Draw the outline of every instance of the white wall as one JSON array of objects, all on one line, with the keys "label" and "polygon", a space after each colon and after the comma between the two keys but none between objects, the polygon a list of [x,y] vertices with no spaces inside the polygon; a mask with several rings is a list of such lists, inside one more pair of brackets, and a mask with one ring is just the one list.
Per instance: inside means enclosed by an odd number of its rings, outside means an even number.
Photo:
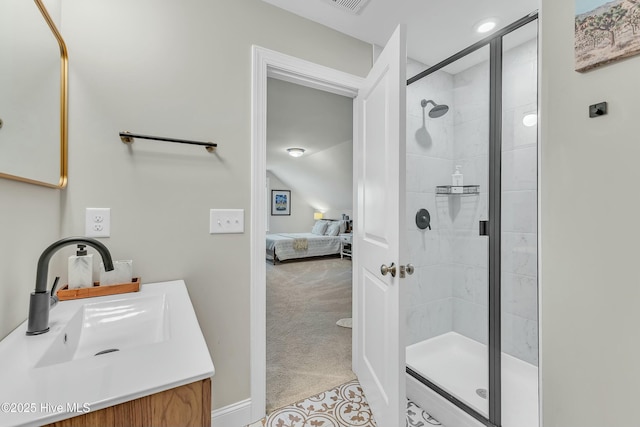
[{"label": "white wall", "polygon": [[[0,338],[5,336],[26,319],[29,305],[29,295],[35,289],[36,268],[39,256],[48,245],[60,237],[60,210],[62,193],[58,190],[8,180],[0,179],[0,239]],[[50,279],[52,284],[55,269],[51,269]],[[53,257],[52,266],[56,263],[58,257]]]},{"label": "white wall", "polygon": [[[133,259],[135,272],[145,283],[184,277],[216,368],[213,384],[213,407],[218,408],[249,398],[249,277],[250,157],[251,44],[256,44],[358,75],[365,75],[371,64],[371,46],[256,0],[229,2],[205,0],[174,1],[74,0],[63,2],[62,31],[70,51],[70,91],[69,186],[63,193],[15,183],[1,183],[2,211],[0,226],[2,230],[0,299],[3,309],[2,336],[27,316],[29,290],[33,287],[37,256],[46,245],[58,237],[84,233],[84,208],[89,207],[111,207],[112,236],[104,240],[116,259]],[[245,235],[208,235],[208,211],[215,208],[245,208]],[[117,132],[125,130],[155,135],[216,141],[220,145],[216,155],[197,147],[139,140],[130,148],[121,143]]]},{"label": "white wall", "polygon": [[[640,341],[637,334],[640,321],[640,275],[638,271],[640,200],[633,188],[639,178],[640,142],[638,138],[640,56],[636,56],[583,74],[574,71],[574,1],[542,0],[541,17],[541,219],[541,350],[543,421],[545,427],[638,426],[637,398],[640,381]],[[595,119],[588,118],[588,105],[601,101],[609,102],[609,114]]]}]

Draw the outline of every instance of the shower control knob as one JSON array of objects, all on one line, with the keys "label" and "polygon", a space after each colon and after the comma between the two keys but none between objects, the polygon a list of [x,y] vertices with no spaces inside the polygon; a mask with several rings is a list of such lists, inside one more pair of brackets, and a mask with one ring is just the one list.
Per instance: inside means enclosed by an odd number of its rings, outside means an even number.
[{"label": "shower control knob", "polygon": [[386,276],[389,272],[393,278],[394,277],[396,276],[396,267],[394,263],[391,263],[390,267],[383,264],[380,268],[380,271],[383,276]]}]

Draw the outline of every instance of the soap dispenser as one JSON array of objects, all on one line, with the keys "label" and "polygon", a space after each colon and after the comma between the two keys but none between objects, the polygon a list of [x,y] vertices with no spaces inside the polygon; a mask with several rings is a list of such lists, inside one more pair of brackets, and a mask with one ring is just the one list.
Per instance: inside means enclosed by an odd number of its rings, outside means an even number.
[{"label": "soap dispenser", "polygon": [[456,169],[454,173],[452,175],[452,192],[455,193],[462,193],[463,191],[463,175],[460,171],[461,167],[461,165],[456,165]]},{"label": "soap dispenser", "polygon": [[456,169],[454,173],[452,175],[452,185],[455,186],[463,186],[463,175],[460,171],[461,167],[461,165],[456,165]]},{"label": "soap dispenser", "polygon": [[74,289],[88,287],[92,287],[93,275],[93,254],[87,254],[86,245],[82,244],[77,244],[77,252],[75,256],[70,256],[68,260],[68,283],[69,289]]}]

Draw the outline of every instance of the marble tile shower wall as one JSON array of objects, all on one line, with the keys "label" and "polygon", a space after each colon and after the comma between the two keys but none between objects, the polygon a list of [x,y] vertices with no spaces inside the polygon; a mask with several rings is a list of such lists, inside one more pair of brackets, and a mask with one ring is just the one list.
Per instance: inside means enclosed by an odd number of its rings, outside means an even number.
[{"label": "marble tile shower wall", "polygon": [[[478,220],[487,218],[489,109],[489,69],[486,61],[454,75],[439,71],[409,86],[407,93],[407,217],[410,258],[416,267],[416,273],[409,280],[408,317],[408,345],[451,331],[455,331],[483,343],[487,343],[487,239],[478,235]],[[502,266],[503,288],[503,351],[537,365],[536,204],[537,165],[536,129],[522,126],[522,115],[536,110],[536,44],[534,40],[504,53],[503,199],[503,253]],[[435,186],[450,184],[455,165],[461,165],[465,184],[480,184],[480,195],[463,197],[435,196]],[[445,103],[451,107],[448,114],[438,119],[430,119],[420,104],[421,99],[432,99],[437,103]],[[419,230],[415,223],[415,214],[422,207],[431,212],[432,230]],[[407,75],[412,76],[425,69],[424,65],[410,61]]]},{"label": "marble tile shower wall", "polygon": [[[537,334],[537,285],[536,270],[537,136],[536,128],[524,126],[522,120],[525,114],[536,111],[537,94],[536,83],[536,43],[534,39],[504,53],[503,60],[502,241],[502,344],[504,352],[536,365],[538,361]],[[486,62],[454,75],[454,157],[456,164],[461,164],[466,184],[480,184],[480,195],[475,198],[461,198],[462,205],[454,222],[453,261],[453,330],[485,344],[488,336],[487,265],[487,240],[477,234],[478,220],[487,218],[488,157],[489,113],[488,109],[489,89],[489,68]]]},{"label": "marble tile shower wall", "polygon": [[[421,107],[421,99],[433,100],[437,103],[451,105],[453,101],[453,76],[444,72],[437,72],[409,86],[407,92],[407,221],[410,259],[416,268],[414,275],[409,277],[408,285],[407,346],[453,330],[453,312],[452,273],[451,265],[453,255],[450,236],[453,224],[446,209],[439,205],[435,196],[436,186],[450,183],[454,159],[453,144],[453,118],[451,114],[435,119],[429,117],[428,112],[432,106]],[[420,230],[416,224],[415,217],[418,209],[427,208],[431,217],[431,230]],[[409,77],[427,68],[422,64],[410,60],[407,68]]]},{"label": "marble tile shower wall", "polygon": [[[521,121],[526,113],[536,111],[536,40],[519,46],[504,53],[503,62],[503,123],[502,232],[502,344],[504,352],[532,364],[538,364],[536,250],[536,191],[537,143],[535,127],[526,128]],[[479,237],[477,229],[478,220],[487,218],[489,112],[487,107],[489,96],[489,68],[486,62],[454,75],[454,104],[456,108],[454,128],[454,152],[456,164],[462,165],[466,184],[480,184],[480,195],[475,198],[462,199],[460,212],[454,223],[453,260],[454,264],[453,289],[453,330],[477,341],[486,343],[488,334],[487,317],[487,238]]]},{"label": "marble tile shower wall", "polygon": [[448,197],[445,201],[454,217],[452,242],[453,250],[453,330],[475,340],[486,344],[488,339],[488,269],[488,238],[478,235],[478,221],[488,219],[488,152],[489,130],[489,69],[488,60],[458,73],[454,77],[454,152],[456,164],[461,166],[465,185],[480,185],[480,194],[476,196]]},{"label": "marble tile shower wall", "polygon": [[538,365],[537,242],[537,126],[528,127],[523,124],[523,116],[537,112],[537,43],[535,39],[507,51],[503,59],[503,140],[502,161],[503,165],[502,180],[502,324],[502,345],[505,352],[534,365]]}]

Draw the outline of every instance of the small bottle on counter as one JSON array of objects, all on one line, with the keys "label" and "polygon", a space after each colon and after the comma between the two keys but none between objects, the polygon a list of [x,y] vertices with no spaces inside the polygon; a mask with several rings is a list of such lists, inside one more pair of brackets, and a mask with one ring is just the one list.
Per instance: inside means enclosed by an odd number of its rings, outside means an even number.
[{"label": "small bottle on counter", "polygon": [[92,283],[93,277],[93,254],[87,254],[86,245],[82,244],[78,244],[77,248],[77,252],[75,256],[70,256],[68,260],[68,283],[69,289],[73,289],[90,287],[94,284]]}]

